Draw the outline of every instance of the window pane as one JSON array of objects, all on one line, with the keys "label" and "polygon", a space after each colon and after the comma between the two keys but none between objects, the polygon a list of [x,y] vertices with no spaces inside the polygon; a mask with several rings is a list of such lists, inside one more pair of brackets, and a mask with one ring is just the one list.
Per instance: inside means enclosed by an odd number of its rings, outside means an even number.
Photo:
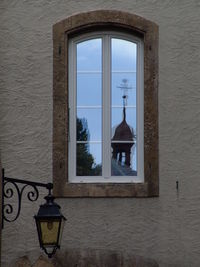
[{"label": "window pane", "polygon": [[125,40],[120,39],[112,38],[112,71],[136,71],[136,54],[137,56],[136,49],[137,51],[137,46],[135,43]]},{"label": "window pane", "polygon": [[93,105],[91,106],[97,105],[101,105],[102,103],[102,74],[100,73],[96,74],[96,73],[81,73],[77,74],[77,105],[80,106],[84,106]]},{"label": "window pane", "polygon": [[[125,106],[124,110],[121,106],[121,108],[112,108],[112,140],[114,137],[114,139],[118,138],[117,140],[123,141],[127,141],[131,139],[131,138],[135,140],[136,136],[136,109],[134,108],[126,108]],[[124,117],[125,114],[125,119]]]},{"label": "window pane", "polygon": [[[113,106],[117,106],[121,105],[121,107],[125,101],[126,106],[136,106],[136,73],[112,73],[112,104]],[[125,95],[126,99],[123,98]]]},{"label": "window pane", "polygon": [[112,128],[111,151],[111,176],[137,176],[137,166],[136,139],[137,122],[136,109],[137,102],[136,79],[137,75],[136,71],[137,61],[136,54],[137,46],[134,42],[112,38],[112,67],[111,71],[112,77],[111,91],[112,108],[111,106]]},{"label": "window pane", "polygon": [[101,53],[102,41],[99,37],[98,39],[87,40],[77,44],[77,71],[101,71],[102,69],[102,59],[101,61],[102,56]]},{"label": "window pane", "polygon": [[77,141],[101,141],[102,139],[102,127],[101,118],[102,112],[101,108],[77,108]]},{"label": "window pane", "polygon": [[102,127],[102,40],[99,38],[85,41],[77,44],[77,115],[77,148],[76,155],[77,159],[76,172],[76,176],[97,176],[102,175]]},{"label": "window pane", "polygon": [[136,145],[132,143],[112,143],[111,145],[112,149],[111,162],[111,175],[114,176],[137,176],[137,160]]},{"label": "window pane", "polygon": [[78,143],[77,146],[77,166],[76,175],[79,176],[101,176],[102,174],[102,144],[100,143]]},{"label": "window pane", "polygon": [[129,108],[123,107],[125,108],[112,108],[112,133],[111,148],[112,152],[111,157],[111,176],[137,176],[137,167],[136,169],[137,164],[136,141],[136,108]]}]

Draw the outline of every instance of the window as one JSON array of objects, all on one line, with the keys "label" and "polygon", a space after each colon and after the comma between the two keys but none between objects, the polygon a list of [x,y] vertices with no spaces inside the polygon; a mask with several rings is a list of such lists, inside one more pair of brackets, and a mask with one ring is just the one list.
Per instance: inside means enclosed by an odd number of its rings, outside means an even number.
[{"label": "window", "polygon": [[158,73],[157,69],[158,61],[158,29],[155,24],[137,16],[117,11],[94,11],[76,15],[54,25],[54,103],[53,142],[53,162],[54,192],[55,196],[78,197],[145,197],[158,195],[158,114],[157,91]]},{"label": "window", "polygon": [[144,182],[144,177],[143,164],[144,160],[143,151],[143,114],[143,40],[135,37],[129,34],[124,34],[114,31],[106,31],[102,32],[93,32],[88,34],[84,34],[69,40],[69,109],[70,111],[69,124],[70,137],[69,142],[69,154],[70,156],[68,165],[70,182],[95,182],[104,183],[117,182],[121,183],[134,182]]}]

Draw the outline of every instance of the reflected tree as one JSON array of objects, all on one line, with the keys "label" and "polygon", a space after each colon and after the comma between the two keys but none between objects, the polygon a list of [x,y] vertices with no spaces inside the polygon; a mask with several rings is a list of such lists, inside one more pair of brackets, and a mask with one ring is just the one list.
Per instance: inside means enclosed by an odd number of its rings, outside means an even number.
[{"label": "reflected tree", "polygon": [[100,164],[98,165],[96,164],[93,156],[89,151],[89,145],[88,141],[90,140],[90,135],[88,127],[87,120],[84,118],[77,118],[77,140],[80,141],[84,141],[83,143],[79,143],[77,146],[77,175],[80,176],[90,176],[101,175],[101,172],[102,168]]}]

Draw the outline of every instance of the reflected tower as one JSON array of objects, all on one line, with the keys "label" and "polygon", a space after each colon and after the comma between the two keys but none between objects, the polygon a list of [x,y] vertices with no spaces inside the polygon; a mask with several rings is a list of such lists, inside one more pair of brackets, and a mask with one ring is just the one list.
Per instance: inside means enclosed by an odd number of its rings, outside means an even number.
[{"label": "reflected tower", "polygon": [[127,80],[128,79],[123,79],[121,86],[118,87],[124,91],[122,96],[123,102],[123,118],[121,123],[116,127],[112,140],[111,145],[113,150],[112,154],[112,158],[116,161],[118,162],[118,164],[122,165],[122,159],[125,165],[125,166],[130,167],[131,163],[131,149],[134,144],[135,144],[134,139],[135,138],[134,133],[132,127],[129,126],[126,121],[126,115],[127,97],[128,99],[127,90],[132,88],[128,87]]}]

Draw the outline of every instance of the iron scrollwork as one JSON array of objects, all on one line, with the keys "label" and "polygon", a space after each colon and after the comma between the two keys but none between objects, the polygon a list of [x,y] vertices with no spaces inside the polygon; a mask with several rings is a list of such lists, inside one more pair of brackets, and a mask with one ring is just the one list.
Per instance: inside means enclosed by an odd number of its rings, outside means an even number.
[{"label": "iron scrollwork", "polygon": [[[2,227],[3,225],[3,221],[12,222],[16,220],[19,216],[21,211],[22,199],[23,193],[27,191],[26,196],[29,201],[33,202],[37,201],[39,196],[39,192],[37,187],[43,187],[47,189],[48,189],[50,193],[54,185],[51,183],[41,183],[29,181],[18,179],[13,178],[5,177],[4,168],[2,171],[2,179],[3,183],[2,190],[2,207]],[[17,205],[15,214],[14,211],[13,204],[6,203],[5,205],[4,200],[5,198],[10,199],[11,199],[15,197],[16,194]],[[23,186],[18,186],[21,184]]]}]

